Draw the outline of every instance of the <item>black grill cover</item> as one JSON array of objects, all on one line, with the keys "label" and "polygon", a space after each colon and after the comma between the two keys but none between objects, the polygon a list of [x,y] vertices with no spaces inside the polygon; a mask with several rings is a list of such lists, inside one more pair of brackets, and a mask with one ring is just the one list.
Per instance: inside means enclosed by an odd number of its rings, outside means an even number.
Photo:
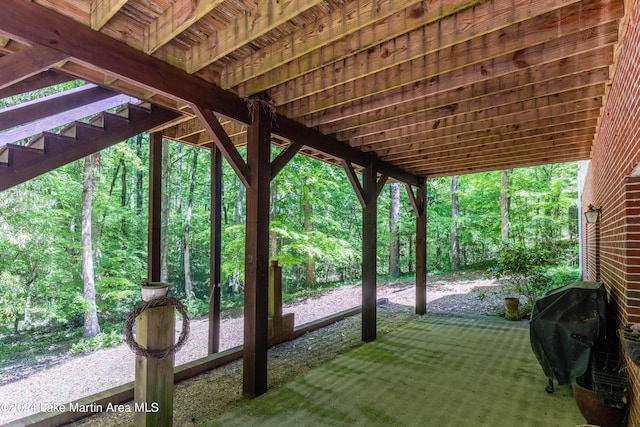
[{"label": "black grill cover", "polygon": [[602,284],[595,282],[578,282],[549,291],[545,296],[537,300],[533,308],[530,324],[530,338],[532,348],[544,372],[550,380],[556,379],[560,385],[568,384],[586,373],[589,366],[591,350],[595,342],[604,335],[606,324],[606,292]]}]

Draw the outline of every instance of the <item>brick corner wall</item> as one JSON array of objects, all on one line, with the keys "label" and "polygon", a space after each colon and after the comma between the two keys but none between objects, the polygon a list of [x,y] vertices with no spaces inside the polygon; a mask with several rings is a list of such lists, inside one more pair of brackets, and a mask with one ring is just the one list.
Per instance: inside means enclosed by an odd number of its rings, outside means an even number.
[{"label": "brick corner wall", "polygon": [[[606,286],[609,299],[619,326],[631,322],[640,324],[640,178],[635,171],[640,163],[640,29],[637,24],[640,16],[640,5],[634,2],[616,70],[609,93],[594,148],[582,195],[583,211],[591,204],[602,209],[599,224],[583,224],[583,279],[600,281]],[[640,368],[627,360],[628,371],[631,383],[631,406],[629,426],[640,427]]]}]

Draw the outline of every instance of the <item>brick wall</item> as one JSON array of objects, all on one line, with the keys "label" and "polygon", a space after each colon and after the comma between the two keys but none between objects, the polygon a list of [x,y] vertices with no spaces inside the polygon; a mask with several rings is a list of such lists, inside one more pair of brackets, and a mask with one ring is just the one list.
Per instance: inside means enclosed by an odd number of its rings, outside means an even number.
[{"label": "brick wall", "polygon": [[[640,179],[635,171],[640,161],[640,29],[637,24],[640,16],[640,6],[631,3],[630,18],[614,78],[610,89],[599,132],[595,144],[582,196],[583,210],[590,204],[603,208],[598,225],[583,224],[583,274],[586,280],[598,280],[605,284],[619,324],[634,322],[640,323]],[[631,384],[631,413],[629,426],[640,427],[640,368],[627,361]]]}]

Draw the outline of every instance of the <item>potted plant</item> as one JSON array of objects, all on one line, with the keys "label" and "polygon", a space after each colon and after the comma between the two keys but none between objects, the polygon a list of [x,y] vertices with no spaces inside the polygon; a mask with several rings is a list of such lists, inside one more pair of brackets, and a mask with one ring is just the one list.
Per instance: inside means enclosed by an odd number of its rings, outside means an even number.
[{"label": "potted plant", "polygon": [[547,291],[551,283],[543,267],[548,264],[546,251],[535,248],[527,248],[526,246],[509,243],[505,243],[499,253],[497,266],[491,270],[492,276],[506,284],[505,311],[505,318],[509,320],[519,320],[521,316],[520,303],[519,298],[522,296],[526,298],[526,310],[531,310],[535,301]]}]

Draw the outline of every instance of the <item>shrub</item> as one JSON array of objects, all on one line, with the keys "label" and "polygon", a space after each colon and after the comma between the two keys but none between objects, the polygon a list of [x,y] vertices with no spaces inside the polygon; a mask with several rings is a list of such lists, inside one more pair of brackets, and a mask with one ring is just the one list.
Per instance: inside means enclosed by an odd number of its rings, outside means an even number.
[{"label": "shrub", "polygon": [[70,350],[70,353],[75,354],[98,350],[98,349],[112,347],[124,342],[124,337],[121,332],[115,330],[106,333],[104,332],[95,337],[89,338],[82,338],[77,343],[73,344]]},{"label": "shrub", "polygon": [[526,297],[528,305],[532,306],[536,299],[541,296],[551,287],[552,283],[551,279],[547,276],[545,267],[549,264],[547,251],[539,248],[528,248],[523,245],[518,245],[510,243],[505,243],[499,252],[497,267],[490,270],[494,277],[508,285],[510,291]]}]

